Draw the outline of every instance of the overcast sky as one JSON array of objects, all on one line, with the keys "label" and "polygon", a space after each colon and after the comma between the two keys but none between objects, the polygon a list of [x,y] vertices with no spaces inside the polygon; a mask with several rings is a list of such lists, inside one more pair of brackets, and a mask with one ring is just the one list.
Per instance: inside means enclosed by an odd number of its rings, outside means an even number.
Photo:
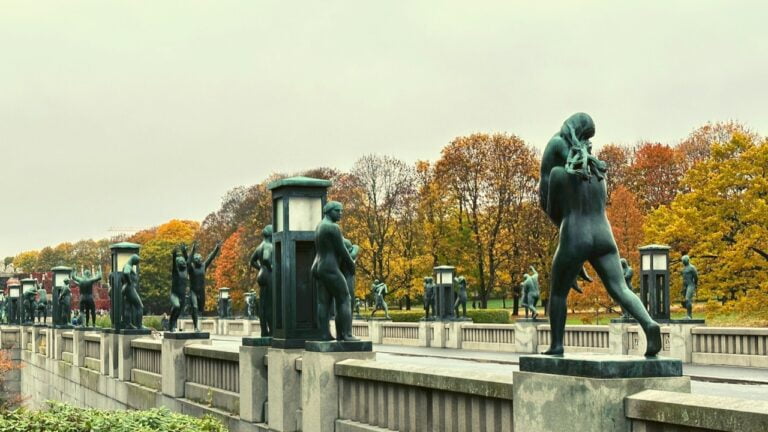
[{"label": "overcast sky", "polygon": [[453,137],[478,131],[515,133],[540,149],[568,115],[578,111],[590,112],[597,124],[595,143],[648,141],[675,142],[706,121],[738,119],[762,134],[768,133],[768,8],[764,1],[660,1],[656,2],[566,1],[304,1],[68,1],[0,0],[0,146],[2,158],[3,206],[0,221],[0,256],[68,241],[110,236],[109,227],[149,227],[177,217],[200,220],[218,207],[222,195],[233,186],[257,183],[274,171],[294,171],[317,166],[349,169],[357,157],[370,152],[391,154],[405,160],[434,159]]}]

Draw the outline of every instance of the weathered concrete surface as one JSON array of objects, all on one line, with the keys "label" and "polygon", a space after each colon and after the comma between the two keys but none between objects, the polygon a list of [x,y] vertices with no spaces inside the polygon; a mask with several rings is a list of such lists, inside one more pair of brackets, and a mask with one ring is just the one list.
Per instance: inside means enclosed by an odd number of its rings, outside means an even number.
[{"label": "weathered concrete surface", "polygon": [[526,372],[533,372],[562,375],[579,376],[595,378],[633,378],[656,377],[674,377],[682,375],[682,362],[677,359],[658,357],[647,358],[636,356],[596,354],[590,353],[579,353],[556,356],[546,355],[535,355],[521,356],[519,360],[520,370]]},{"label": "weathered concrete surface", "polygon": [[763,432],[768,430],[768,401],[750,401],[732,398],[683,394],[654,390],[647,390],[625,398],[625,415],[631,419],[634,431],[686,431],[690,429],[703,430],[753,432]]},{"label": "weathered concrete surface", "polygon": [[690,393],[690,378],[686,377],[604,379],[525,372],[515,372],[513,396],[514,430],[530,432],[596,431],[605,432],[629,432],[631,425],[624,412],[624,398],[647,389],[655,389],[685,393]]},{"label": "weathered concrete surface", "polygon": [[184,385],[186,378],[186,364],[184,354],[184,350],[185,346],[192,343],[201,344],[209,344],[212,342],[208,339],[202,339],[198,340],[192,339],[163,339],[161,348],[162,354],[161,372],[162,378],[162,391],[166,396],[173,397],[184,397]]},{"label": "weathered concrete surface", "polygon": [[343,360],[356,359],[374,361],[375,353],[369,351],[345,352],[328,352],[306,351],[303,356],[302,363],[301,383],[302,387],[302,416],[303,432],[334,432],[339,410],[339,385],[334,369],[336,363]]},{"label": "weathered concrete surface", "polygon": [[239,369],[240,385],[240,415],[243,420],[251,422],[266,422],[265,404],[267,400],[268,388],[268,372],[265,360],[269,346],[241,346],[239,350],[239,359],[240,365]]},{"label": "weathered concrete surface", "polygon": [[519,320],[514,324],[515,338],[515,350],[519,353],[537,353],[538,347],[537,322],[523,321]]},{"label": "weathered concrete surface", "polygon": [[270,430],[277,432],[296,432],[301,430],[301,425],[298,421],[297,417],[301,407],[301,376],[296,366],[297,361],[305,351],[301,349],[290,349],[268,348],[268,381],[274,383],[282,383],[282,385],[272,385],[268,387],[268,418]]}]

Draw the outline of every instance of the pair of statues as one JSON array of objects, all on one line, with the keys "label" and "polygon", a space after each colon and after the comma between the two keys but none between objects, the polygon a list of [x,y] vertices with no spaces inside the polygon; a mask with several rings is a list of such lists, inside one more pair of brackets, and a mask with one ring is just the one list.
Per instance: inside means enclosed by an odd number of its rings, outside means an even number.
[{"label": "pair of statues", "polygon": [[540,204],[553,223],[560,228],[559,244],[554,256],[550,286],[549,310],[551,329],[551,344],[545,354],[562,355],[567,308],[566,304],[567,296],[583,268],[584,262],[590,262],[602,280],[608,292],[630,316],[637,320],[646,335],[647,343],[646,356],[654,356],[662,349],[660,327],[650,316],[638,297],[627,287],[618,252],[605,212],[607,195],[605,176],[607,165],[591,154],[591,139],[596,131],[592,117],[584,113],[577,113],[568,118],[548,143],[542,156],[540,183]]},{"label": "pair of statues", "polygon": [[372,287],[372,291],[374,298],[374,308],[370,315],[371,319],[378,310],[383,310],[385,314],[385,319],[391,319],[388,310],[388,306],[384,298],[384,297],[388,292],[388,288],[385,283],[381,282],[378,279],[373,281]]},{"label": "pair of statues", "polygon": [[172,305],[169,326],[169,331],[174,332],[177,328],[178,319],[182,312],[184,305],[188,305],[192,318],[195,331],[200,332],[198,313],[202,314],[204,310],[205,294],[205,274],[220,251],[221,243],[217,243],[213,250],[203,262],[201,254],[197,253],[197,241],[192,246],[191,253],[187,254],[187,248],[184,243],[172,251],[172,279],[170,299]]},{"label": "pair of statues", "polygon": [[459,307],[462,306],[463,317],[466,318],[466,306],[468,297],[467,292],[467,283],[465,277],[459,276],[456,280],[458,285],[458,289],[456,293],[456,298],[453,306],[455,311],[455,315],[458,319],[459,315]]},{"label": "pair of statues", "polygon": [[245,311],[246,319],[252,320],[256,317],[257,313],[257,302],[255,293],[253,291],[249,291],[249,292],[245,294],[245,302],[246,306]]},{"label": "pair of statues", "polygon": [[[425,320],[430,320],[430,309],[432,313],[432,319],[435,319],[438,315],[436,311],[437,290],[437,286],[434,282],[433,277],[424,277],[424,306],[426,314]],[[456,318],[460,316],[459,308],[461,308],[463,317],[466,318],[466,306],[468,298],[467,289],[467,282],[465,277],[459,276],[454,280],[457,286],[456,297],[453,306]]]},{"label": "pair of statues", "polygon": [[522,300],[521,304],[525,310],[526,319],[530,311],[532,319],[537,319],[538,315],[537,305],[540,299],[540,291],[538,279],[538,274],[536,270],[533,266],[530,266],[531,274],[525,274],[523,282],[520,285],[522,293]]}]

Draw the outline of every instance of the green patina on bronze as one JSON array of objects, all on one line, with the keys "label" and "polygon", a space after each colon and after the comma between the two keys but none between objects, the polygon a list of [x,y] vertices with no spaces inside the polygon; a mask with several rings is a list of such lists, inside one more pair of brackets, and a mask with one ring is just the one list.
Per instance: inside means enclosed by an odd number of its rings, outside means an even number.
[{"label": "green patina on bronze", "polygon": [[559,131],[548,143],[541,161],[540,203],[549,217],[560,229],[559,244],[554,257],[550,284],[549,315],[551,330],[551,345],[545,354],[562,355],[567,310],[566,305],[567,295],[587,261],[595,268],[610,296],[640,324],[647,338],[646,356],[655,356],[661,349],[660,325],[653,321],[640,300],[626,285],[615,241],[605,213],[607,194],[604,178],[607,166],[590,154],[591,146],[590,138],[594,136],[595,126],[590,116],[584,113],[577,113],[568,118]]},{"label": "green patina on bronze", "polygon": [[268,337],[272,335],[273,325],[273,292],[272,281],[274,253],[273,236],[273,226],[270,224],[265,226],[262,232],[263,239],[250,258],[250,265],[258,270],[257,282],[259,286],[259,317],[261,333],[262,337]]},{"label": "green patina on bronze", "polygon": [[522,305],[526,310],[526,318],[528,317],[528,313],[531,312],[531,318],[536,319],[538,316],[537,305],[540,298],[540,291],[537,272],[533,266],[530,267],[532,274],[525,274],[523,282],[521,283],[522,297]]},{"label": "green patina on bronze", "polygon": [[274,181],[268,184],[268,189],[271,190],[287,186],[298,187],[331,187],[332,182],[328,180],[299,176],[297,177],[290,177]]},{"label": "green patina on bronze", "polygon": [[685,298],[686,318],[688,319],[692,319],[692,307],[698,284],[698,272],[695,266],[690,263],[690,258],[687,254],[682,257],[682,262],[684,266],[682,273],[683,281],[683,294]]}]

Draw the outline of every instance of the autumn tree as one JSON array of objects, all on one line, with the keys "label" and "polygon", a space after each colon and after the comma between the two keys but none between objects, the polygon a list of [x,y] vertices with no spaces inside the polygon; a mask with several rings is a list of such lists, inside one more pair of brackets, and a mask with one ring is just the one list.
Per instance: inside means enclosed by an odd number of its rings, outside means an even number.
[{"label": "autumn tree", "polygon": [[613,200],[610,206],[607,207],[606,211],[619,252],[620,256],[627,259],[633,268],[639,268],[639,248],[643,242],[643,229],[644,217],[637,198],[630,190],[623,186],[618,186],[613,193]]},{"label": "autumn tree", "polygon": [[633,156],[633,151],[629,147],[616,144],[608,144],[600,148],[596,155],[601,160],[605,162],[608,168],[607,176],[608,190],[608,201],[610,204],[612,197],[612,193],[620,186],[629,187],[631,180],[631,168]]},{"label": "autumn tree", "polygon": [[[689,254],[700,272],[699,297],[749,301],[751,290],[766,295],[768,287],[763,281],[768,279],[768,196],[768,142],[755,140],[751,135],[735,133],[729,142],[712,144],[710,157],[695,164],[685,175],[681,185],[689,192],[679,194],[668,206],[660,207],[649,215],[645,230],[646,241],[666,243],[681,254]],[[679,278],[673,278],[675,291],[679,291]]]},{"label": "autumn tree", "polygon": [[747,136],[751,140],[758,140],[758,135],[744,125],[732,120],[728,121],[723,121],[714,123],[710,122],[696,129],[680,142],[677,147],[681,154],[684,170],[691,168],[694,164],[709,158],[712,145],[716,143],[729,143],[736,133]]},{"label": "autumn tree", "polygon": [[216,310],[217,306],[218,288],[227,287],[231,289],[230,293],[234,307],[241,308],[244,297],[244,293],[254,287],[245,276],[249,271],[248,260],[244,253],[248,252],[242,243],[246,227],[242,225],[226,239],[222,245],[220,255],[217,259],[216,266],[213,272],[213,284],[207,284],[206,289],[206,310]]},{"label": "autumn tree", "polygon": [[679,182],[683,173],[680,152],[670,146],[658,143],[643,143],[637,149],[634,156],[634,161],[630,169],[630,189],[641,201],[644,213],[671,202],[679,190]]},{"label": "autumn tree", "polygon": [[28,251],[22,252],[15,256],[12,263],[16,267],[17,271],[21,271],[30,272],[39,270],[37,263],[39,252],[34,250],[32,251]]},{"label": "autumn tree", "polygon": [[522,215],[521,206],[536,199],[537,173],[538,164],[534,152],[518,136],[503,134],[474,134],[469,136],[456,138],[444,149],[436,165],[436,174],[442,183],[447,185],[458,210],[459,229],[468,231],[471,241],[467,250],[471,257],[472,268],[463,270],[475,277],[481,307],[485,308],[491,292],[497,287],[501,269],[508,265],[509,251],[516,246],[511,240],[514,236],[510,229],[515,223],[515,218]]},{"label": "autumn tree", "polygon": [[8,374],[22,368],[21,362],[13,361],[9,350],[4,349],[0,349],[0,413],[16,408],[23,400],[20,394],[14,393],[8,388],[7,384]]}]

